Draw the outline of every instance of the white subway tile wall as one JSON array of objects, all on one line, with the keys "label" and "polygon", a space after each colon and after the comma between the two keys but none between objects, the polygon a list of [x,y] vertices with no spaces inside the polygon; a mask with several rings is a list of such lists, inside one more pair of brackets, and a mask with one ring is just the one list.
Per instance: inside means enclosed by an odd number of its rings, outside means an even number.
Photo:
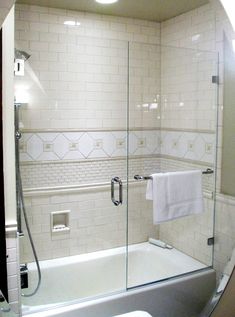
[{"label": "white subway tile wall", "polygon": [[214,266],[216,270],[218,279],[221,278],[223,271],[225,266],[231,258],[233,251],[234,253],[235,243],[235,201],[234,197],[224,196],[226,195],[218,194],[216,203],[215,222],[215,233],[216,241],[215,239],[214,262]]},{"label": "white subway tile wall", "polygon": [[[41,260],[91,252],[125,245],[127,236],[126,209],[126,197],[123,206],[119,207],[115,207],[110,201],[110,188],[109,186],[92,189],[88,188],[75,192],[69,192],[66,194],[55,194],[31,195],[27,197],[25,201],[30,225],[39,257]],[[129,243],[136,243],[146,241],[150,235],[156,238],[158,230],[153,224],[151,207],[149,202],[141,198],[145,191],[145,186],[141,184],[137,186],[130,186],[129,191],[130,206],[128,216],[130,223],[128,230],[128,239]],[[50,220],[50,213],[56,211],[62,211],[65,210],[70,210],[70,231],[67,232],[51,233]],[[33,258],[27,235],[21,239],[21,257],[26,261],[33,261]]]},{"label": "white subway tile wall", "polygon": [[162,47],[161,54],[161,128],[186,129],[206,130],[212,132],[216,130],[216,106],[217,88],[216,84],[212,83],[212,76],[217,75],[217,69],[218,57],[215,52],[197,51],[189,49],[166,47]]},{"label": "white subway tile wall", "polygon": [[6,238],[7,256],[8,254],[7,261],[8,285],[8,290],[9,302],[13,311],[19,314],[20,310],[20,308],[18,304],[19,302],[19,297],[20,287],[19,289],[20,284],[18,271],[19,269],[19,256],[18,252],[19,252],[18,240],[15,232],[7,232]]},{"label": "white subway tile wall", "polygon": [[[217,69],[218,57],[215,52],[215,36],[216,32],[215,23],[215,13],[211,4],[209,4],[164,22],[161,25],[161,43],[162,47],[161,58],[162,105],[161,120],[161,127],[175,128],[211,130],[215,132],[216,126],[216,85],[212,84],[212,76],[217,74]],[[164,47],[165,44],[170,47]]]},{"label": "white subway tile wall", "polygon": [[[16,95],[29,102],[29,106],[22,110],[22,121],[24,128],[49,128],[53,129],[84,128],[125,128],[127,120],[126,113],[128,100],[127,96],[128,82],[128,41],[138,41],[151,44],[150,48],[146,45],[143,49],[147,55],[147,60],[136,50],[136,58],[131,66],[131,72],[137,76],[133,81],[133,85],[138,85],[138,104],[142,104],[146,100],[150,102],[158,91],[154,84],[160,74],[160,52],[153,44],[160,44],[160,23],[149,22],[135,19],[122,18],[62,10],[43,8],[43,14],[39,6],[16,5],[16,48],[25,50],[31,55],[30,63],[26,63],[25,77],[16,79]],[[148,114],[143,116],[143,110],[133,107],[131,124],[133,127],[138,126],[144,117],[148,127],[156,127],[157,111],[152,111]],[[74,25],[67,25],[65,21],[74,21]],[[136,88],[132,94],[137,94]],[[150,86],[150,79],[154,80]]]},{"label": "white subway tile wall", "polygon": [[185,48],[196,49],[207,51],[215,51],[216,47],[215,45],[216,31],[215,25],[216,19],[216,13],[210,0],[208,4],[186,13],[161,23],[161,44],[166,45]]},{"label": "white subway tile wall", "polygon": [[129,105],[128,109],[129,113],[129,127],[160,127],[161,113],[160,101],[161,89],[161,49],[159,45],[155,45],[145,42],[149,44],[130,42],[129,45]]}]

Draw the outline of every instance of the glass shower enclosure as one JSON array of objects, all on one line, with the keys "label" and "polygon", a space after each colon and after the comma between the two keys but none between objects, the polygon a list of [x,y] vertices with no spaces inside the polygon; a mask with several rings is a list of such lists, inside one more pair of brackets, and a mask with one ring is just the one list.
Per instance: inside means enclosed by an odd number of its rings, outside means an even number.
[{"label": "glass shower enclosure", "polygon": [[[214,204],[212,193],[214,189],[214,173],[207,173],[202,175],[205,209],[204,213],[188,216],[157,225],[153,221],[152,202],[145,198],[146,182],[143,178],[155,173],[198,169],[202,171],[215,170],[217,85],[213,81],[217,75],[217,54],[213,52],[107,38],[81,35],[80,29],[65,23],[56,28],[51,24],[49,33],[43,31],[43,24],[36,34],[27,32],[27,21],[23,27],[21,19],[16,18],[16,49],[27,52],[30,56],[24,63],[24,75],[15,76],[15,90],[16,102],[19,106],[19,128],[21,135],[19,142],[20,166],[25,208],[42,275],[41,284],[36,294],[30,296],[38,283],[38,273],[24,220],[22,219],[23,234],[20,238],[20,261],[25,275],[21,273],[22,289],[22,308],[24,314],[98,297],[185,274],[212,266],[213,246],[209,244],[213,236]],[[170,248],[163,248],[149,243],[149,239],[159,240]],[[17,18],[26,13],[24,5],[16,8]],[[41,43],[35,43],[34,35],[43,39]],[[61,12],[57,14],[62,21],[64,17]]]}]

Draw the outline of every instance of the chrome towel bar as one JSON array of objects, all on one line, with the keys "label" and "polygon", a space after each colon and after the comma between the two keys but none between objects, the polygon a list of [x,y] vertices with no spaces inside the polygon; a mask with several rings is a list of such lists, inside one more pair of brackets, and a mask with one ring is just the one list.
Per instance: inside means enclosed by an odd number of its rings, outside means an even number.
[{"label": "chrome towel bar", "polygon": [[[146,176],[136,175],[135,174],[134,179],[139,181],[140,180],[151,180],[152,178],[152,176]],[[207,174],[205,175],[213,174],[214,172],[212,169],[208,168],[204,171],[202,171],[202,172],[203,175]]]}]

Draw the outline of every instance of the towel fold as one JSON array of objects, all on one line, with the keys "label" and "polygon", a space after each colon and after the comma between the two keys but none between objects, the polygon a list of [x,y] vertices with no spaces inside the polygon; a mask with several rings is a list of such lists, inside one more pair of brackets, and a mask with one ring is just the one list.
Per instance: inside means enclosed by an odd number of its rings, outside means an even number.
[{"label": "towel fold", "polygon": [[189,215],[201,213],[204,211],[203,204],[202,181],[202,174],[200,170],[194,170],[192,171],[166,173],[158,173],[152,175],[152,180],[148,181],[146,193],[146,199],[153,200],[153,220],[154,224],[158,224],[164,222]]}]

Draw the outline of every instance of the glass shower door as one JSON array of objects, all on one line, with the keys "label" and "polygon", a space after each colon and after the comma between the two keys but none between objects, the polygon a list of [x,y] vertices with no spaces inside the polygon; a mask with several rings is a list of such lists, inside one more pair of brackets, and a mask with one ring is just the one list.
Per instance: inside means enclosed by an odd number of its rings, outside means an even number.
[{"label": "glass shower door", "polygon": [[[147,44],[130,43],[129,56],[130,82],[130,97],[129,106],[130,110],[129,165],[128,252],[128,288],[170,278],[179,275],[203,269],[212,265],[213,253],[213,247],[212,238],[214,234],[214,202],[213,198],[214,184],[214,174],[211,170],[216,171],[216,133],[217,95],[217,79],[218,57],[216,53],[212,52]],[[157,223],[157,213],[153,218],[153,201],[146,199],[147,177],[154,173],[183,171],[196,169],[202,172],[204,213],[192,214],[190,209],[188,216],[176,219],[171,219],[163,223]],[[204,172],[209,169],[209,174]]]},{"label": "glass shower door", "polygon": [[[50,44],[50,38],[45,39],[45,46],[50,45],[50,53],[39,46],[30,45],[29,58],[25,63],[25,76],[15,76],[15,94],[19,105],[20,131],[22,136],[20,142],[20,165],[28,220],[41,268],[42,280],[39,289],[35,295],[28,297],[22,296],[23,313],[38,311],[52,307],[120,291],[126,289],[127,189],[127,129],[128,107],[128,44],[124,41],[79,36],[76,32],[76,28],[62,24],[60,38],[64,48],[58,51],[58,47]],[[20,263],[27,263],[29,285],[21,291],[26,295],[32,293],[37,283],[38,275],[27,231],[23,222],[24,237],[20,238]],[[16,48],[22,52],[24,44],[16,34]],[[20,21],[16,21],[16,30],[20,25]]]}]

